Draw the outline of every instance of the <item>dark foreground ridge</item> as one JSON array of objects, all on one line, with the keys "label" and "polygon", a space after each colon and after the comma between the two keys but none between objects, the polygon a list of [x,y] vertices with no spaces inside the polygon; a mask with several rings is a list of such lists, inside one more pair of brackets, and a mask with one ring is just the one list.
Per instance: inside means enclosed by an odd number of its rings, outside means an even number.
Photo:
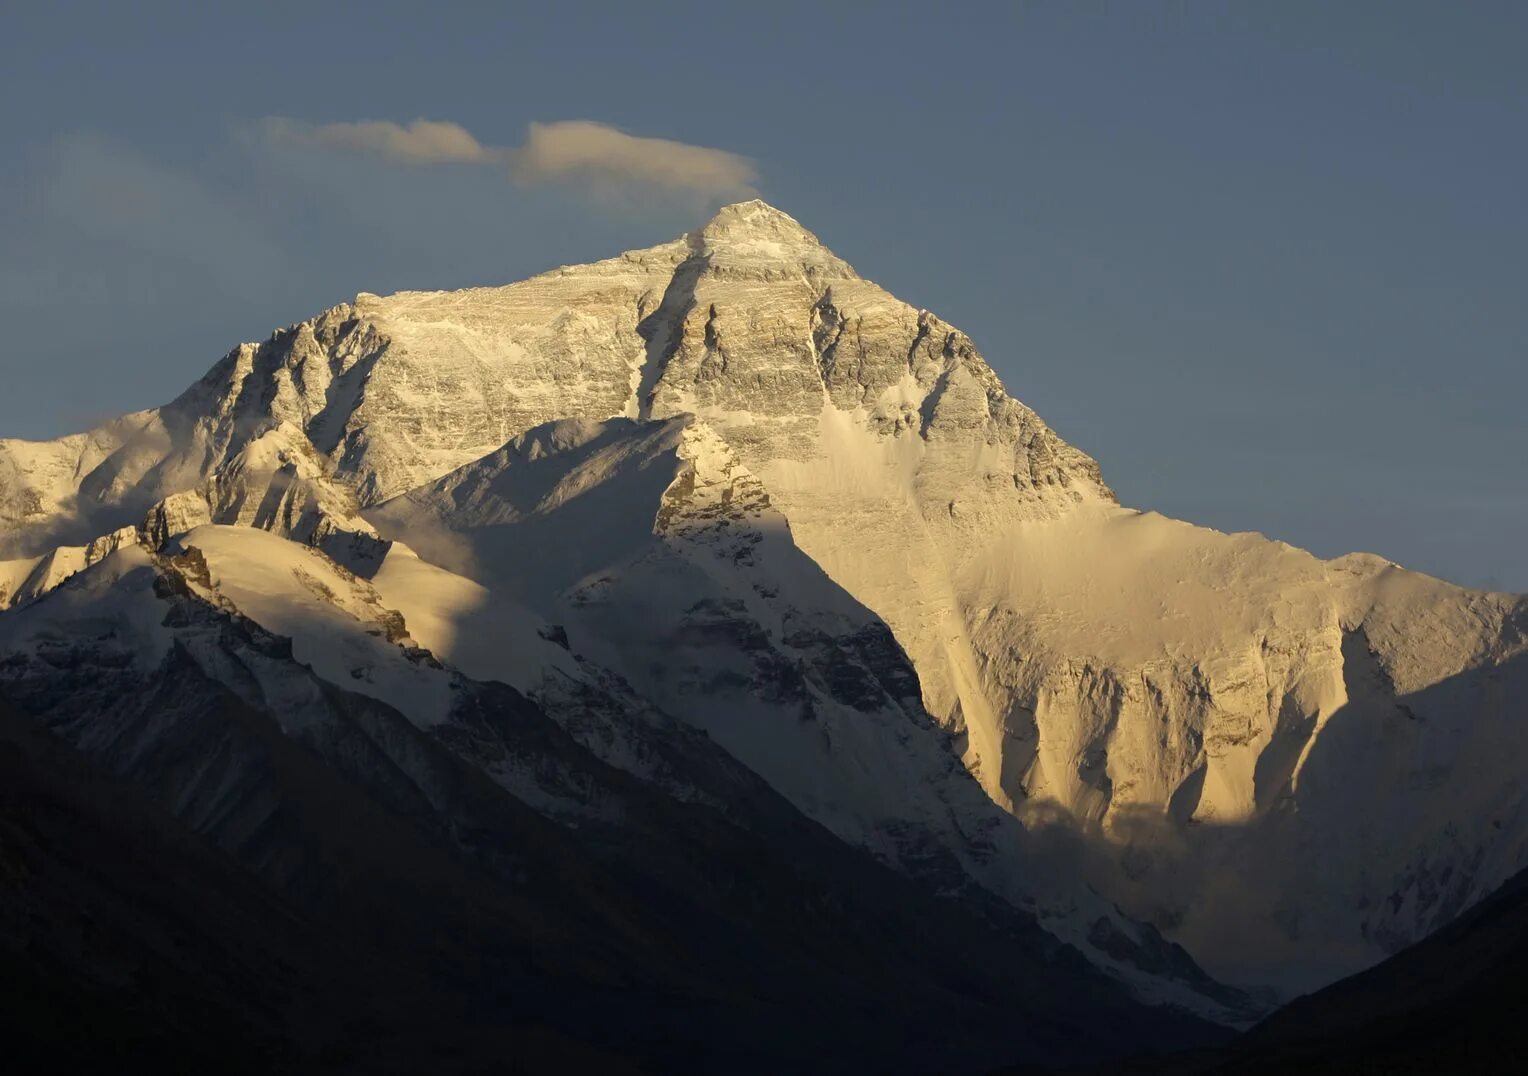
[{"label": "dark foreground ridge", "polygon": [[1528,962],[1528,872],[1523,872],[1446,928],[1371,969],[1292,1002],[1226,1047],[1077,1066],[1020,1066],[1006,1071],[1009,1076],[1037,1076],[1041,1073],[1107,1076],[1278,1076],[1285,1073],[1350,1074],[1519,1073],[1528,1068],[1528,1021],[1523,1020],[1522,993],[1523,969]]},{"label": "dark foreground ridge", "polygon": [[[27,1071],[82,1071],[126,1063],[166,1071],[470,1072],[475,1071],[983,1071],[1016,1051],[1040,1061],[1080,1060],[1162,1044],[1213,1042],[1221,1033],[1193,1019],[1145,1007],[1011,908],[981,897],[941,898],[837,840],[724,757],[704,782],[734,781],[726,808],[676,801],[587,754],[532,703],[504,685],[483,684],[472,713],[432,738],[381,702],[319,682],[330,719],[312,730],[283,730],[275,715],[241,701],[177,644],[151,675],[134,674],[86,644],[50,656],[58,676],[10,680],[0,714],[0,950],[10,997],[2,1011],[9,1054]],[[465,758],[498,751],[573,775],[617,801],[619,824],[561,827],[528,808]],[[214,630],[225,659],[257,649],[269,660],[291,662],[281,639],[172,587],[160,587],[171,621]],[[1102,1019],[1116,1032],[1105,1042],[1089,1029]]]}]

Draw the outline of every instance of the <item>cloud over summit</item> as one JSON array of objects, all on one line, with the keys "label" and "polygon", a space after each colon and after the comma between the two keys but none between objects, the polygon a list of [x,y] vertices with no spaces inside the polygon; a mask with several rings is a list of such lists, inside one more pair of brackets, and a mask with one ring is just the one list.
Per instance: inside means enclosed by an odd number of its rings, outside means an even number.
[{"label": "cloud over summit", "polygon": [[418,119],[406,124],[382,120],[312,124],[290,119],[270,118],[264,122],[264,133],[271,141],[373,155],[398,164],[414,165],[462,163],[503,167],[510,180],[525,185],[571,180],[588,182],[601,193],[634,187],[702,196],[746,196],[756,193],[757,170],[752,160],[732,152],[665,139],[636,136],[599,122],[581,120],[531,124],[521,147],[487,147],[463,127],[453,122]]},{"label": "cloud over summit", "polygon": [[566,121],[546,124],[530,123],[525,145],[514,152],[511,169],[529,183],[578,174],[612,180],[629,179],[664,188],[688,190],[698,193],[733,194],[751,193],[758,174],[751,160],[727,151],[662,139],[633,136],[607,125],[589,121]]}]

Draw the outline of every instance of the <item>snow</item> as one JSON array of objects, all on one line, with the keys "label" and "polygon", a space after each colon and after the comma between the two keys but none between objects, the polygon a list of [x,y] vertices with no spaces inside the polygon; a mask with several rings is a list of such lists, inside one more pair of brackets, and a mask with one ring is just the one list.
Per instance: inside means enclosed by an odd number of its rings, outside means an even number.
[{"label": "snow", "polygon": [[[559,423],[532,431],[495,454],[369,512],[369,518],[398,551],[405,541],[487,586],[478,590],[456,577],[426,586],[438,651],[471,672],[470,649],[453,641],[475,635],[482,605],[512,595],[531,610],[515,616],[564,624],[573,648],[592,666],[610,669],[658,708],[691,723],[830,830],[890,862],[917,871],[936,848],[997,892],[1025,907],[1037,907],[1052,930],[1087,949],[1089,925],[1117,913],[1070,878],[1046,878],[1027,856],[1025,833],[961,770],[948,737],[915,707],[886,695],[851,705],[829,692],[824,678],[849,658],[855,636],[877,620],[798,549],[786,519],[771,507],[762,486],[712,428],[686,417],[658,422]],[[1151,996],[1226,1015],[1182,983],[1145,983],[1137,969],[1121,963],[1116,968]],[[802,669],[809,684],[802,693],[775,694],[780,669]],[[385,599],[407,610],[410,602],[383,580],[388,563],[376,579]],[[416,573],[435,571],[407,552],[396,566]]]},{"label": "snow", "polygon": [[0,609],[28,602],[51,590],[74,574],[84,569],[91,561],[89,547],[60,546],[44,556],[0,562]]},{"label": "snow", "polygon": [[403,614],[413,640],[475,680],[499,680],[527,693],[533,692],[551,669],[569,676],[579,676],[577,664],[567,650],[546,639],[547,628],[533,612],[469,579],[426,562],[402,542],[393,542],[371,583],[384,605]]},{"label": "snow", "polygon": [[312,549],[253,528],[209,525],[196,528],[177,540],[177,548],[200,550],[212,576],[212,595],[220,595],[268,630],[292,639],[294,656],[329,681],[391,704],[424,728],[438,723],[448,716],[452,700],[451,674],[424,664],[400,660],[399,644],[386,638],[386,608],[372,588]]},{"label": "snow", "polygon": [[0,616],[0,655],[47,661],[51,655],[94,648],[105,650],[126,647],[131,666],[146,672],[161,664],[173,640],[173,633],[163,625],[164,608],[155,596],[153,586],[157,573],[151,556],[137,545],[123,547],[73,578],[70,585],[55,589],[46,600],[34,602]]},{"label": "snow", "polygon": [[[402,612],[414,640],[471,675],[542,692],[612,670],[650,703],[702,728],[823,823],[897,862],[913,830],[1010,898],[1088,907],[1087,886],[1167,933],[1223,978],[1299,991],[1360,968],[1435,927],[1528,862],[1528,805],[1519,780],[1528,607],[1520,597],[1465,591],[1362,554],[1327,562],[1254,534],[1224,534],[1116,505],[1094,462],[1010,396],[965,334],[864,279],[785,213],[755,201],[725,208],[704,228],[668,243],[500,287],[369,295],[231,352],[174,403],[47,444],[0,440],[0,603],[34,597],[90,560],[88,541],[151,518],[152,542],[210,519],[182,541],[204,549],[224,597],[293,645],[324,677],[404,706],[419,723],[440,721],[451,675],[409,662],[374,630],[387,609]],[[770,662],[811,660],[785,641],[806,629],[836,641],[883,620],[916,668],[923,707],[893,699],[865,714],[810,690],[815,719],[800,721],[801,696],[769,701],[758,678]],[[309,543],[372,529],[395,541],[368,580],[350,578],[320,554],[251,527]],[[1089,914],[1056,912],[1053,929],[1084,944]],[[935,771],[958,755],[972,778]],[[564,626],[573,654],[542,637]]]}]

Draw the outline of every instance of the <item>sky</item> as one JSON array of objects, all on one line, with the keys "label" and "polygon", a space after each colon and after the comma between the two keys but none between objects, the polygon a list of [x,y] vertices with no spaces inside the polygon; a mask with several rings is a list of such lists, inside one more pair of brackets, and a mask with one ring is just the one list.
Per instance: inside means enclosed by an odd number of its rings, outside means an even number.
[{"label": "sky", "polygon": [[230,348],[363,292],[492,284],[666,240],[702,223],[717,205],[756,193],[796,217],[864,275],[967,331],[1013,393],[1098,461],[1123,502],[1225,530],[1255,530],[1326,556],[1362,549],[1467,585],[1528,591],[1528,4],[1403,3],[653,4],[633,5],[18,5],[5,13],[0,56],[0,435],[45,439],[170,399]]}]

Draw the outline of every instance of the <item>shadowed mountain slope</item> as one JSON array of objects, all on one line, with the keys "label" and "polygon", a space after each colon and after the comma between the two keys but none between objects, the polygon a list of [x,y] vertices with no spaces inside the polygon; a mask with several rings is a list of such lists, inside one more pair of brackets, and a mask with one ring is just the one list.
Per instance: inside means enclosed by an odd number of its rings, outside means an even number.
[{"label": "shadowed mountain slope", "polygon": [[[0,683],[23,720],[82,753],[70,766],[100,766],[153,801],[136,816],[88,813],[68,824],[107,844],[116,826],[175,835],[184,848],[153,852],[159,870],[136,881],[115,855],[83,852],[96,874],[60,875],[51,894],[8,896],[57,909],[135,900],[148,910],[102,931],[115,949],[145,948],[185,899],[174,880],[210,861],[211,878],[188,883],[202,904],[185,928],[218,935],[191,943],[231,947],[238,989],[220,987],[192,956],[150,953],[123,984],[168,978],[204,992],[217,1020],[255,1023],[250,1037],[305,1063],[370,1070],[471,1070],[514,1038],[533,1070],[558,1066],[582,1044],[664,1071],[838,1071],[864,1062],[881,1069],[979,1069],[1016,1040],[1039,1057],[1092,1053],[1082,1014],[1110,1013],[1143,1044],[1165,1034],[1191,1041],[1214,1033],[1190,1019],[1138,1006],[1116,985],[1000,901],[943,900],[838,841],[725,756],[693,781],[706,789],[731,784],[724,807],[686,800],[600,761],[510,686],[464,680],[422,652],[391,643],[395,661],[454,679],[452,704],[442,721],[421,726],[380,700],[335,686],[293,657],[293,642],[246,619],[214,587],[207,560],[193,544],[171,557],[126,548],[0,622]],[[110,972],[74,966],[39,943],[35,924],[16,938],[40,978],[70,996]],[[176,1030],[173,1005],[141,1013],[143,1035],[165,1042]],[[81,777],[30,762],[33,784],[95,787]],[[265,958],[304,949],[288,975]],[[970,963],[970,952],[1003,954],[999,964]],[[39,845],[26,822],[17,847]],[[300,1006],[289,980],[317,999]]]}]

